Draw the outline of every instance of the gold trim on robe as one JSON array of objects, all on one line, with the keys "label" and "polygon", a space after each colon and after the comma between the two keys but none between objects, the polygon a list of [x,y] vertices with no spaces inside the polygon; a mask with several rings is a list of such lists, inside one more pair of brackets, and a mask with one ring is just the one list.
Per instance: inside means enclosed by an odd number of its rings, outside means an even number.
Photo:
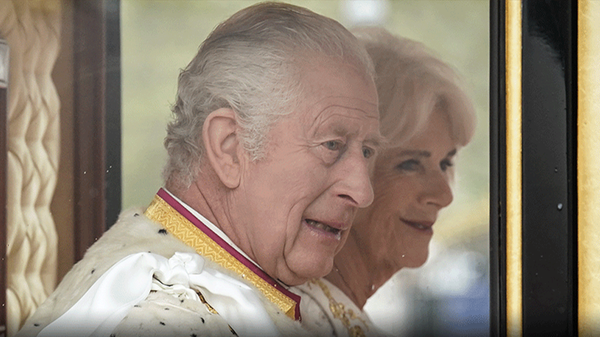
[{"label": "gold trim on robe", "polygon": [[[202,230],[195,225],[160,196],[161,192],[166,192],[162,189],[155,197],[145,212],[145,215],[150,219],[162,225],[170,233],[192,248],[200,255],[207,258],[225,268],[234,272],[252,284],[261,291],[266,298],[273,303],[289,317],[296,320],[300,320],[299,305],[299,299],[295,300],[290,296],[297,296],[286,290],[283,286],[256,267],[251,265],[258,270],[255,272],[247,265],[234,256],[225,248],[210,237]],[[262,278],[257,272],[264,274]],[[287,296],[283,291],[291,293]],[[253,262],[247,261],[248,265]],[[268,278],[271,280],[264,280]]]}]

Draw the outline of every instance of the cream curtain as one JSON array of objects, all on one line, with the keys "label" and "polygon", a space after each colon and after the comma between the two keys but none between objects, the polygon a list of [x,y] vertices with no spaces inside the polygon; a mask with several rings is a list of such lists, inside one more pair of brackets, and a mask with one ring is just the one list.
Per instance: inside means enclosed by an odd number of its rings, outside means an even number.
[{"label": "cream curtain", "polygon": [[57,236],[55,226],[50,210],[50,205],[56,186],[60,146],[59,131],[59,117],[60,103],[51,75],[60,48],[61,4],[59,0],[1,0],[0,5],[0,33],[10,46],[10,72],[8,102],[8,117],[7,246],[7,322],[8,336],[14,335],[25,320],[56,286]]}]

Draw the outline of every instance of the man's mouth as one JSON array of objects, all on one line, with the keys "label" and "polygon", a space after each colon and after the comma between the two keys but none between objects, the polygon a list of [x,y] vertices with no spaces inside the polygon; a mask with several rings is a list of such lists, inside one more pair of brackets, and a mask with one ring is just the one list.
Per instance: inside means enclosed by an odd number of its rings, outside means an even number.
[{"label": "man's mouth", "polygon": [[305,219],[305,222],[310,226],[316,229],[329,233],[333,234],[338,240],[341,236],[341,229],[333,227],[318,221],[310,219]]}]

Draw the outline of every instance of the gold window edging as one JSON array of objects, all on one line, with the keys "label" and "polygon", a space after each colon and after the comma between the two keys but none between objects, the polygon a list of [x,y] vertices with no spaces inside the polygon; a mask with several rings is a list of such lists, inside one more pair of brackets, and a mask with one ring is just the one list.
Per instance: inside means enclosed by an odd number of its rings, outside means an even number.
[{"label": "gold window edging", "polygon": [[600,50],[600,1],[592,0],[578,0],[578,39],[577,54],[578,60],[577,73],[578,81],[577,152],[578,231],[578,324],[579,336],[596,336],[600,330],[600,272],[600,224],[598,220],[600,216],[600,157],[598,153],[600,146],[600,106],[600,65],[597,60]]},{"label": "gold window edging", "polygon": [[506,308],[507,336],[513,337],[522,336],[522,95],[522,5],[521,1],[507,0],[506,5],[506,152],[506,181],[506,204],[506,253]]}]

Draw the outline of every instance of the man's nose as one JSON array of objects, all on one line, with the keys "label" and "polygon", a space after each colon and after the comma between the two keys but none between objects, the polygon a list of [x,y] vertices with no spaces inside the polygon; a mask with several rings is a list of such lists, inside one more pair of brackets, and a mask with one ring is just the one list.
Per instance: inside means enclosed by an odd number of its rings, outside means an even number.
[{"label": "man's nose", "polygon": [[374,194],[369,172],[369,164],[360,151],[360,154],[353,154],[345,163],[339,173],[341,175],[339,183],[339,189],[337,192],[338,196],[347,199],[356,207],[363,208],[368,206],[373,202]]}]

